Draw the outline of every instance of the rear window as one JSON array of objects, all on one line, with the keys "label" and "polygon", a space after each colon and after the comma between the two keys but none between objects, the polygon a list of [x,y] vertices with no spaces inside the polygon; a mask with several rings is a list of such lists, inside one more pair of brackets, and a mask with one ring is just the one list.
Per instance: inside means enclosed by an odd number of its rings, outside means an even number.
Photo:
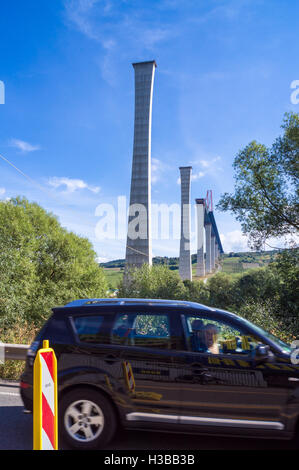
[{"label": "rear window", "polygon": [[100,343],[103,338],[101,334],[101,328],[103,323],[104,317],[100,315],[95,316],[85,316],[73,317],[73,321],[76,333],[80,341],[88,343]]},{"label": "rear window", "polygon": [[45,339],[49,340],[50,346],[53,344],[66,344],[72,341],[71,333],[68,327],[67,322],[65,318],[54,315],[50,318],[36,337],[35,341]]}]

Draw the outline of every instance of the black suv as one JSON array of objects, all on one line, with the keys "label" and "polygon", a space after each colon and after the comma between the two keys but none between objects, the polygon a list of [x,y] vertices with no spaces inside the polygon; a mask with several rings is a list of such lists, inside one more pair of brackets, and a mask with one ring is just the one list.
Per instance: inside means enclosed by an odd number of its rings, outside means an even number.
[{"label": "black suv", "polygon": [[72,302],[63,307],[53,309],[53,314],[44,326],[29,349],[25,371],[21,379],[21,394],[26,409],[33,410],[33,363],[36,352],[42,345],[42,339],[48,339],[56,354],[58,363],[58,383],[59,427],[60,435],[72,447],[82,449],[93,449],[105,446],[113,436],[118,425],[128,429],[153,429],[205,434],[284,438],[292,438],[296,433],[299,414],[299,366],[292,363],[290,346],[258,327],[234,314],[195,303],[178,301],[128,299],[86,299]]}]

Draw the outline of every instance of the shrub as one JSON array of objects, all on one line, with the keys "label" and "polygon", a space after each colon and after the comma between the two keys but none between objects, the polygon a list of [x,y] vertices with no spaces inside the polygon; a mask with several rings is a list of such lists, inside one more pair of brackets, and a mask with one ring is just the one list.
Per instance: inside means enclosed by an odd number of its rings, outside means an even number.
[{"label": "shrub", "polygon": [[207,286],[209,290],[209,294],[208,305],[217,307],[227,309],[234,304],[234,287],[235,281],[233,277],[225,273],[220,272],[209,278],[207,282]]},{"label": "shrub", "polygon": [[61,226],[55,216],[48,213],[36,203],[30,203],[25,199],[17,198],[0,202],[0,321],[7,320],[8,323],[16,315],[30,321],[42,323],[49,314],[52,307],[80,297],[100,297],[106,295],[107,285],[106,280],[102,270],[95,261],[96,255],[89,241],[68,231]]},{"label": "shrub", "polygon": [[282,321],[277,318],[277,303],[269,299],[263,301],[246,301],[240,308],[237,313],[244,318],[248,320],[273,334],[283,340],[290,343],[299,335],[299,331],[295,332],[291,326],[291,328]]},{"label": "shrub", "polygon": [[186,289],[186,295],[185,300],[196,302],[202,304],[209,304],[209,290],[205,283],[202,281],[194,281],[184,280],[184,285]]},{"label": "shrub", "polygon": [[141,298],[174,299],[184,299],[186,296],[186,289],[177,272],[169,270],[167,266],[161,265],[157,265],[149,266],[145,264],[140,269],[133,269],[126,274],[119,287],[118,297]]},{"label": "shrub", "polygon": [[278,299],[279,293],[279,287],[280,281],[277,275],[266,267],[264,268],[257,268],[246,272],[237,278],[232,291],[233,300],[232,304],[239,307],[249,300],[253,299],[262,301],[269,299]]},{"label": "shrub", "polygon": [[[16,344],[30,344],[33,340],[38,330],[35,325],[27,321],[22,318],[15,318],[14,320],[10,318],[9,328],[7,324],[3,325],[3,321],[0,327],[0,342]],[[7,360],[4,364],[0,364],[0,377],[3,379],[8,379],[19,380],[20,376],[23,371],[25,365],[25,361],[13,360]]]},{"label": "shrub", "polygon": [[[36,331],[48,317],[53,307],[81,297],[101,297],[106,295],[107,285],[103,272],[95,260],[96,256],[89,241],[65,230],[59,223],[55,216],[48,213],[37,204],[29,202],[25,199],[18,198],[0,202],[0,341],[4,343],[31,343]],[[0,367],[0,376],[4,378],[17,378],[25,362],[17,361],[9,361]]]}]

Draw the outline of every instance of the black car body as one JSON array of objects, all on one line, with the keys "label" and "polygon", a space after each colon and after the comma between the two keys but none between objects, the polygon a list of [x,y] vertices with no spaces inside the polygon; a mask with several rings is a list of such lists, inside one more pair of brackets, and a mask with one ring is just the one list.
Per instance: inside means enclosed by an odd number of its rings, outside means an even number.
[{"label": "black car body", "polygon": [[[28,354],[25,371],[21,379],[21,395],[26,409],[32,410],[33,398],[33,363],[36,352],[42,345],[42,339],[48,339],[56,354],[58,366],[58,394],[60,435],[73,447],[86,449],[104,446],[112,437],[117,426],[121,424],[124,428],[153,429],[169,431],[223,435],[252,436],[266,438],[292,438],[296,433],[299,414],[299,367],[291,362],[291,348],[275,337],[234,314],[194,303],[179,301],[128,299],[86,299],[72,302],[64,307],[53,309],[53,314],[32,344]],[[211,341],[206,340],[212,332]]]}]

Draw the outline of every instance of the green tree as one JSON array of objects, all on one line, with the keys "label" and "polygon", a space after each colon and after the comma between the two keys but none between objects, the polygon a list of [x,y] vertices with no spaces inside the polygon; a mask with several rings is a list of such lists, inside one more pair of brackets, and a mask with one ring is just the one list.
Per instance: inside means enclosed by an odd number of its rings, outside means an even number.
[{"label": "green tree", "polygon": [[31,203],[25,199],[17,198],[0,202],[0,326],[2,330],[8,327],[16,321],[32,321],[36,323],[42,322],[49,314],[52,307],[63,304],[76,298],[93,297],[101,297],[106,295],[107,286],[104,273],[95,260],[96,255],[92,248],[91,243],[86,239],[69,232],[60,225],[56,217],[46,211],[36,203]]},{"label": "green tree", "polygon": [[269,265],[269,270],[279,279],[278,290],[277,288],[279,299],[279,317],[284,319],[285,323],[296,325],[295,328],[299,333],[299,317],[298,313],[299,295],[299,249],[282,250]]},{"label": "green tree", "polygon": [[209,301],[208,305],[215,306],[219,308],[228,309],[234,304],[234,296],[233,294],[234,280],[231,275],[224,273],[220,272],[209,278],[208,277],[207,286],[209,290]]},{"label": "green tree", "polygon": [[177,272],[170,270],[166,265],[155,265],[151,266],[144,264],[140,269],[132,269],[124,278],[119,287],[118,297],[164,299],[184,299],[186,295],[186,289]]},{"label": "green tree", "polygon": [[209,304],[209,290],[205,283],[202,280],[198,281],[194,281],[186,280],[185,279],[184,284],[186,291],[186,296],[184,300],[200,303],[205,305]]},{"label": "green tree", "polygon": [[291,343],[296,337],[298,330],[294,329],[277,317],[277,306],[276,302],[269,298],[269,299],[263,301],[259,300],[248,300],[242,304],[242,305],[236,312],[241,316],[273,334],[283,340]]},{"label": "green tree", "polygon": [[236,155],[233,166],[235,171],[235,189],[233,194],[224,193],[216,207],[223,211],[231,211],[241,223],[243,233],[249,236],[251,247],[260,248],[269,237],[277,237],[296,233],[299,228],[299,187],[298,183],[299,169],[299,114],[286,112],[282,126],[284,131],[283,135],[276,139],[271,148],[253,141]]},{"label": "green tree", "polygon": [[254,300],[261,302],[270,299],[273,301],[278,301],[280,292],[280,280],[276,273],[272,271],[267,267],[256,268],[244,273],[236,279],[231,293],[233,301],[233,305],[237,306],[238,308],[246,302]]}]

